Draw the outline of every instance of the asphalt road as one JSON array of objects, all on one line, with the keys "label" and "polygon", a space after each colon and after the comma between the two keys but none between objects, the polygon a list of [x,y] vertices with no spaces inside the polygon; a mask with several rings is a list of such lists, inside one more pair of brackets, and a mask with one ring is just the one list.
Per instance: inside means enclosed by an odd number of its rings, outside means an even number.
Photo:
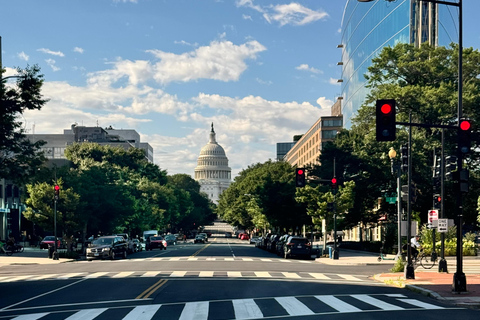
[{"label": "asphalt road", "polygon": [[444,316],[453,319],[479,319],[479,310],[460,309],[403,289],[386,286],[368,278],[373,274],[386,271],[384,266],[327,266],[311,260],[284,259],[239,240],[211,237],[209,244],[178,244],[167,249],[136,253],[123,260],[86,262],[82,261],[52,265],[3,266],[0,270],[0,319],[82,319],[190,319],[194,320],[209,319],[349,319],[353,316],[362,319],[382,319],[386,317],[393,319],[420,316],[424,319],[437,319]]}]

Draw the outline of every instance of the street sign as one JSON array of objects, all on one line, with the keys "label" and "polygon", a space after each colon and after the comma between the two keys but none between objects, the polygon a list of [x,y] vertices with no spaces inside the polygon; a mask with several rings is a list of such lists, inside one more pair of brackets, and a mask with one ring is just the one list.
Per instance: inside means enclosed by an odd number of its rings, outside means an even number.
[{"label": "street sign", "polygon": [[397,197],[386,197],[386,201],[390,204],[395,204],[397,199]]},{"label": "street sign", "polygon": [[428,213],[428,223],[432,223],[434,220],[438,220],[438,210],[429,210]]},{"label": "street sign", "polygon": [[447,232],[448,230],[448,219],[438,219],[438,232]]}]

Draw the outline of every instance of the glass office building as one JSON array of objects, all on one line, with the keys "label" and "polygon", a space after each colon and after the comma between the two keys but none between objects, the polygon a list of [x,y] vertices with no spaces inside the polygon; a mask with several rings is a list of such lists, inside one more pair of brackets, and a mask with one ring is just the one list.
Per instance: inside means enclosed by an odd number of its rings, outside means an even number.
[{"label": "glass office building", "polygon": [[342,112],[344,119],[344,128],[350,128],[352,118],[364,102],[368,91],[364,77],[373,57],[379,54],[384,46],[394,46],[398,43],[412,43],[416,45],[427,42],[431,44],[445,46],[458,41],[458,8],[454,6],[436,4],[414,0],[378,0],[371,2],[363,3],[356,0],[347,0],[342,21],[342,37],[341,43],[338,47],[342,49],[342,58],[340,64],[342,68],[342,94],[343,99]]}]

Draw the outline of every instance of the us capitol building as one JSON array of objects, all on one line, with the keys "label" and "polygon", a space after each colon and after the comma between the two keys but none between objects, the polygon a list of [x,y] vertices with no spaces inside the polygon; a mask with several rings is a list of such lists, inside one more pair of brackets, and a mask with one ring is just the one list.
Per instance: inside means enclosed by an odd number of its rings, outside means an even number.
[{"label": "us capitol building", "polygon": [[222,146],[219,145],[216,141],[216,134],[213,127],[213,123],[212,122],[209,142],[201,150],[197,162],[194,179],[200,184],[200,191],[206,193],[211,200],[216,204],[218,204],[219,197],[222,192],[228,188],[231,182],[231,169],[228,165],[228,159]]}]

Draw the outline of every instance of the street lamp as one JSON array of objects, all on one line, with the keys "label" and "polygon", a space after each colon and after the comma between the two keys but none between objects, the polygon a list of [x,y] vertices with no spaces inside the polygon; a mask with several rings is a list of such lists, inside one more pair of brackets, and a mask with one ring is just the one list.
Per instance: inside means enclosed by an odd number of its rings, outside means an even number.
[{"label": "street lamp", "polygon": [[401,253],[401,225],[402,217],[401,219],[402,214],[401,191],[401,163],[395,159],[397,154],[397,153],[392,146],[388,154],[391,161],[391,168],[392,174],[397,174],[397,219],[398,225],[397,230],[398,228],[397,244],[398,248],[397,253],[397,259],[401,258],[402,254]]},{"label": "street lamp", "polygon": [[[463,90],[463,45],[463,27],[462,0],[458,0],[458,2],[437,0],[416,0],[416,1],[447,5],[451,6],[458,7],[459,11],[458,20],[459,18],[458,45],[459,49],[458,58],[458,106],[457,110],[458,124],[460,127],[460,120],[463,116],[463,108],[462,104]],[[457,293],[466,292],[466,277],[463,271],[462,246],[462,232],[463,216],[462,193],[458,190],[457,203],[457,210],[458,214],[457,227],[457,269],[453,278],[453,291]],[[457,154],[457,163],[458,171],[461,173],[463,161],[463,155],[458,149]],[[359,2],[371,2],[375,0],[356,0]],[[394,0],[386,0],[385,1],[391,2]]]}]

